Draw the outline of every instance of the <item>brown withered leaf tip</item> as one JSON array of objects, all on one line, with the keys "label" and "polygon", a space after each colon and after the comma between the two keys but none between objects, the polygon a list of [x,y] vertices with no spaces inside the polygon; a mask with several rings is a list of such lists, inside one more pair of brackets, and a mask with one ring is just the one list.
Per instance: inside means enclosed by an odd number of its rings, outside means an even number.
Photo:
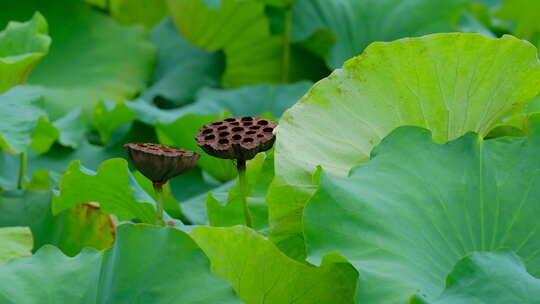
[{"label": "brown withered leaf tip", "polygon": [[183,150],[154,143],[129,143],[124,145],[126,152],[136,168],[145,176],[150,179],[153,183],[164,184],[171,178],[191,169],[200,157],[200,154],[196,152]]},{"label": "brown withered leaf tip", "polygon": [[205,125],[200,129],[195,138],[199,146],[207,153],[218,158],[244,160],[251,160],[256,154],[270,149],[275,141],[275,136],[273,132],[276,126],[275,122],[259,117],[240,117],[238,118],[230,118]]}]

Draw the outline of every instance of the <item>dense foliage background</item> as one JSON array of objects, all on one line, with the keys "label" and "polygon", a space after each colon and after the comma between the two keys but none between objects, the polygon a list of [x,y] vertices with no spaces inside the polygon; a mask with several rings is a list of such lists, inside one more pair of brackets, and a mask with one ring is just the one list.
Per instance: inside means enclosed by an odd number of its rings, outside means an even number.
[{"label": "dense foliage background", "polygon": [[[540,2],[533,0],[111,0],[5,1],[0,4],[0,191],[0,303],[407,303],[540,303],[540,233],[536,215],[540,210],[540,119],[537,95],[540,91],[540,66],[536,47],[540,45]],[[205,155],[193,139],[201,125],[228,117],[257,115],[279,121],[275,148],[247,162],[248,202],[254,218],[254,228],[246,228],[234,162]],[[155,221],[155,195],[150,181],[128,164],[122,145],[129,142],[156,142],[199,152],[203,155],[194,169],[171,180],[165,187],[165,208],[170,227],[159,227]]]}]

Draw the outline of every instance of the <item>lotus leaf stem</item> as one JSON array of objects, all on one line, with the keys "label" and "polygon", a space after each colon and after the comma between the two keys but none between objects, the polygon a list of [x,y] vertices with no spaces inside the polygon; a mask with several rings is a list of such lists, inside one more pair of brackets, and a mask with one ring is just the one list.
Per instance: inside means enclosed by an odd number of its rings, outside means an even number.
[{"label": "lotus leaf stem", "polygon": [[17,189],[21,190],[23,187],[25,175],[27,164],[27,156],[26,152],[22,152],[20,155],[20,163],[18,180],[17,185]]}]

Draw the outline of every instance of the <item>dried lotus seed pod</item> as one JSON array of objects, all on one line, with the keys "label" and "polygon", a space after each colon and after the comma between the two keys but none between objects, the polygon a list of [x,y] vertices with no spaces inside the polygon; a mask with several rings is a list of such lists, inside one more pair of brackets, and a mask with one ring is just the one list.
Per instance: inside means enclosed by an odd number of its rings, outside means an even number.
[{"label": "dried lotus seed pod", "polygon": [[169,179],[193,168],[200,157],[200,153],[175,148],[153,143],[129,143],[124,145],[126,152],[136,168],[145,176],[151,180],[156,185],[161,185],[166,183]]},{"label": "dried lotus seed pod", "polygon": [[238,118],[230,118],[205,125],[200,129],[195,138],[199,146],[207,153],[218,158],[243,160],[244,161],[254,158],[257,153],[269,150],[272,146],[275,140],[273,132],[276,126],[275,122],[259,117],[240,117]]}]

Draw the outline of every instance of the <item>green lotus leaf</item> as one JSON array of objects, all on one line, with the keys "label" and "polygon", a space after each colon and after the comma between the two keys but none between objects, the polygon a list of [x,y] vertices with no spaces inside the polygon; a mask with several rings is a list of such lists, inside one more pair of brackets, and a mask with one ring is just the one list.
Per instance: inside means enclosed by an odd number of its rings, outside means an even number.
[{"label": "green lotus leaf", "polygon": [[0,148],[15,153],[26,152],[29,146],[41,154],[48,151],[51,146],[59,137],[59,132],[55,126],[48,120],[48,116],[43,107],[43,98],[39,93],[32,90],[26,90],[20,87],[16,87],[0,95]]},{"label": "green lotus leaf", "polygon": [[33,149],[39,153],[43,153],[47,152],[55,141],[59,139],[59,130],[55,127],[53,123],[49,122],[45,116],[38,117],[37,123],[33,132],[31,136],[32,141],[29,147]]},{"label": "green lotus leaf", "polygon": [[43,92],[46,107],[51,119],[56,119],[82,105],[86,118],[93,107],[99,100],[121,100],[131,98],[144,89],[151,75],[154,61],[155,49],[147,39],[147,33],[143,28],[120,26],[115,20],[92,8],[83,1],[62,0],[58,1],[23,0],[9,3],[9,10],[3,10],[0,14],[0,26],[11,20],[25,20],[37,10],[44,15],[49,24],[49,33],[53,42],[49,53],[32,72],[28,80],[30,86]]},{"label": "green lotus leaf", "polygon": [[[96,170],[102,162],[112,158],[125,157],[125,152],[123,147],[117,145],[111,146],[101,146],[90,144],[85,138],[80,138],[81,142],[76,150],[58,145],[54,145],[47,153],[35,156],[33,154],[28,160],[28,171],[31,172],[44,168],[50,171],[51,176],[54,180],[58,180],[72,161],[79,160],[87,169]],[[13,163],[14,157],[10,157],[4,161],[5,170],[17,170]]]},{"label": "green lotus leaf", "polygon": [[[293,4],[296,0],[255,0],[257,1],[278,7],[285,7]],[[222,0],[203,0],[203,2],[209,7],[218,9],[221,6]]]},{"label": "green lotus leaf", "polygon": [[234,116],[254,116],[269,113],[275,118],[279,118],[287,108],[288,108],[301,97],[310,86],[310,82],[304,81],[293,84],[281,85],[275,85],[263,84],[255,86],[247,86],[236,89],[222,89],[204,88],[199,91],[197,95],[194,103],[179,108],[168,110],[160,109],[143,100],[139,99],[133,102],[126,103],[136,114],[138,119],[148,124],[153,125],[159,122],[166,124],[170,124],[184,116],[191,114],[202,115],[218,114],[226,111],[230,112]]},{"label": "green lotus leaf", "polygon": [[174,106],[184,105],[192,102],[198,90],[204,87],[218,87],[224,66],[222,56],[218,53],[212,53],[199,48],[195,47],[185,40],[177,31],[174,24],[170,18],[168,18],[152,29],[150,35],[150,39],[157,48],[157,64],[152,83],[148,89],[144,91],[142,97],[148,100],[152,100],[158,97],[164,98],[172,102]]},{"label": "green lotus leaf", "polygon": [[524,264],[513,252],[504,252],[486,253],[475,253],[460,260],[446,279],[446,287],[440,297],[435,300],[431,301],[424,300],[421,295],[415,295],[410,301],[411,304],[456,304],[487,303],[515,303],[530,304],[537,303],[540,296],[540,280],[530,275],[525,268]]},{"label": "green lotus leaf", "polygon": [[265,5],[262,1],[223,0],[217,7],[209,6],[202,0],[166,0],[171,15],[179,31],[186,40],[198,47],[211,51],[223,50],[226,58],[226,68],[223,78],[223,82],[226,86],[233,87],[258,84],[263,82],[276,83],[281,81],[282,59],[283,49],[281,36],[271,34],[268,19],[265,14]]},{"label": "green lotus leaf", "polygon": [[91,5],[101,9],[106,10],[108,7],[109,0],[85,0],[85,2],[91,4]]},{"label": "green lotus leaf", "polygon": [[37,191],[46,191],[50,189],[51,189],[52,184],[51,183],[51,177],[49,171],[45,169],[36,169],[32,174],[31,179],[27,182],[29,183],[24,184],[24,190]]},{"label": "green lotus leaf", "polygon": [[443,291],[445,278],[456,262],[474,251],[487,252],[502,249],[514,250],[523,260],[529,273],[534,276],[540,275],[540,225],[535,216],[540,210],[540,134],[524,138],[505,138],[484,140],[473,132],[443,145],[434,142],[428,130],[415,127],[401,127],[392,132],[372,153],[371,161],[353,170],[347,179],[322,175],[318,192],[314,195],[304,212],[305,237],[310,261],[317,263],[326,252],[340,252],[361,272],[357,303],[405,303],[408,297],[415,293],[423,295],[427,301],[434,301]]},{"label": "green lotus leaf", "polygon": [[47,22],[41,14],[35,13],[31,20],[23,23],[17,22],[9,22],[4,31],[0,32],[0,94],[8,90],[8,89],[17,85],[25,83],[30,73],[34,67],[48,52],[51,43],[51,39],[47,34],[48,30]]},{"label": "green lotus leaf", "polygon": [[81,119],[82,115],[82,111],[81,106],[73,110],[64,116],[58,119],[53,122],[54,126],[60,131],[60,136],[58,140],[62,145],[73,148],[77,148],[81,143],[84,139],[84,135],[86,128],[84,121]]},{"label": "green lotus leaf", "polygon": [[[303,41],[307,39],[311,39],[311,35],[321,30],[331,31],[335,36],[335,43],[326,47],[328,51],[323,54],[328,66],[335,68],[340,67],[344,61],[359,54],[371,43],[375,41],[389,41],[404,37],[418,36],[432,33],[456,31],[458,22],[460,10],[468,3],[473,1],[463,0],[448,0],[444,1],[418,0],[403,1],[399,0],[377,0],[359,1],[353,0],[337,1],[315,0],[298,0],[293,7],[293,17],[292,36],[294,41]],[[328,45],[333,40],[326,39]]]},{"label": "green lotus leaf", "polygon": [[538,35],[540,34],[540,26],[537,21],[540,17],[540,3],[533,0],[502,0],[503,4],[495,14],[496,17],[512,23],[513,27],[512,33],[516,36],[530,41],[536,45],[540,42]]},{"label": "green lotus leaf", "polygon": [[102,212],[99,205],[95,203],[84,203],[75,206],[67,210],[60,213],[54,220],[57,226],[56,230],[61,230],[62,234],[58,236],[54,245],[58,246],[67,255],[74,256],[80,252],[85,248],[91,247],[100,250],[107,249],[113,245],[115,238],[116,229],[114,221],[111,216]]},{"label": "green lotus leaf", "polygon": [[136,117],[133,111],[123,102],[115,102],[117,103],[99,101],[93,111],[93,124],[99,132],[102,143],[108,143],[112,134],[116,129],[125,124],[134,120]]},{"label": "green lotus leaf", "polygon": [[191,304],[214,303],[232,304],[241,303],[234,294],[229,285],[211,274],[208,258],[187,234],[174,228],[157,227],[127,224],[119,227],[117,240],[112,248],[103,253],[92,249],[86,249],[78,255],[72,258],[63,255],[61,251],[52,246],[45,246],[32,257],[20,259],[0,267],[0,279],[10,284],[0,284],[0,302],[8,304],[22,303],[35,304],[71,303],[75,304],[112,303],[182,303]]},{"label": "green lotus leaf", "polygon": [[[489,17],[489,9],[481,4],[475,3],[471,3],[467,8],[467,9],[463,11],[458,28],[458,32],[474,33],[478,33],[488,37],[494,38],[498,36],[493,32],[496,32],[496,29],[492,27],[490,22],[486,22],[481,18],[485,17],[481,13],[486,13]],[[485,9],[483,11],[479,8]],[[488,20],[491,21],[491,18]]]},{"label": "green lotus leaf", "polygon": [[304,303],[309,304],[316,303],[327,304],[352,303],[358,273],[342,257],[336,254],[330,254],[325,256],[323,264],[319,267],[303,264],[289,258],[279,251],[272,242],[245,226],[238,226],[226,228],[200,226],[191,231],[191,235],[209,258],[212,266],[212,272],[217,276],[231,283],[242,301],[247,304],[264,303]]},{"label": "green lotus leaf", "polygon": [[153,207],[154,200],[144,192],[134,180],[129,171],[127,161],[123,159],[111,159],[102,163],[96,173],[81,166],[80,161],[73,161],[69,166],[60,181],[60,192],[54,196],[52,206],[52,211],[55,215],[64,210],[81,203],[92,202],[96,202],[100,204],[102,210],[106,213],[115,215],[121,220],[128,220],[137,219],[145,223],[155,223],[156,219],[155,211]]},{"label": "green lotus leaf", "polygon": [[[47,153],[38,155],[30,154],[28,160],[28,173],[44,168],[50,171],[51,178],[56,183],[70,163],[75,160],[80,161],[87,169],[96,170],[102,162],[112,158],[121,158],[126,156],[123,144],[130,142],[157,142],[155,134],[154,128],[138,122],[129,123],[122,126],[112,133],[108,144],[104,146],[98,144],[101,140],[98,133],[84,133],[86,129],[85,125],[81,123],[79,114],[77,109],[61,119],[52,123],[59,128],[61,138],[65,133],[78,145],[76,149],[69,148],[59,145],[53,145]],[[19,162],[9,154],[0,155],[0,186],[2,179],[9,175],[9,171],[17,173],[18,168],[14,162]],[[16,180],[16,176],[11,178]]]},{"label": "green lotus leaf", "polygon": [[[204,225],[210,224],[206,203],[209,199],[209,191],[218,200],[217,203],[226,202],[228,195],[228,191],[234,186],[236,181],[232,180],[225,183],[221,183],[212,178],[199,168],[190,171],[186,175],[171,181],[171,186],[173,193],[182,205],[182,209],[185,213],[192,223]],[[234,218],[238,219],[238,215]]]},{"label": "green lotus leaf", "polygon": [[4,227],[0,229],[0,242],[2,245],[0,248],[0,266],[10,261],[18,258],[31,256],[33,252],[31,252],[33,245],[32,233],[28,227]]},{"label": "green lotus leaf", "polygon": [[229,117],[231,116],[228,113],[216,114],[200,116],[192,114],[186,115],[182,117],[170,124],[157,123],[156,128],[156,132],[159,139],[160,143],[170,146],[173,146],[197,152],[201,154],[201,158],[198,160],[197,165],[204,170],[214,178],[221,182],[225,182],[234,178],[236,174],[236,170],[232,161],[227,159],[220,159],[206,154],[202,149],[197,146],[194,136],[203,125]]},{"label": "green lotus leaf", "polygon": [[288,7],[293,5],[297,0],[261,0],[264,2],[270,5],[276,6],[279,7]]},{"label": "green lotus leaf", "polygon": [[107,249],[112,245],[115,235],[115,225],[110,216],[100,211],[99,205],[86,203],[74,206],[55,216],[51,214],[51,191],[25,191],[23,192],[5,192],[0,195],[0,227],[19,226],[27,226],[31,229],[34,241],[34,250],[37,250],[46,244],[51,244],[57,246],[66,254],[70,256],[76,255],[84,248],[89,247],[101,250]]},{"label": "green lotus leaf", "polygon": [[[273,149],[265,153],[261,153],[251,160],[247,162],[246,181],[247,185],[247,200],[253,221],[253,228],[259,231],[264,231],[268,230],[268,212],[266,202],[266,196],[268,188],[274,176],[274,164]],[[243,202],[240,187],[237,181],[234,186],[226,191],[222,191],[223,200],[217,200],[214,193],[209,193],[206,202],[206,207],[208,215],[209,223],[214,226],[223,226],[246,225],[245,220]]]},{"label": "green lotus leaf", "polygon": [[241,88],[228,90],[218,89],[202,89],[197,96],[197,101],[189,107],[200,112],[219,113],[225,110],[229,111],[235,116],[249,116],[260,115],[263,113],[270,113],[273,117],[278,118],[306,92],[313,83],[306,81],[293,84],[283,85],[273,85],[263,84],[255,86],[246,86]]},{"label": "green lotus leaf", "polygon": [[142,24],[148,28],[150,28],[161,21],[166,16],[167,10],[163,0],[156,0],[152,1],[144,0],[111,0],[109,3],[109,8],[111,16],[121,24],[129,25],[138,24]]},{"label": "green lotus leaf", "polygon": [[450,33],[429,35],[417,38],[408,38],[386,43],[373,43],[361,55],[346,62],[343,68],[335,71],[330,76],[314,85],[301,100],[284,114],[276,131],[276,178],[269,192],[269,212],[271,224],[274,228],[273,237],[285,252],[296,251],[303,246],[301,218],[303,206],[316,189],[312,182],[312,174],[319,164],[330,175],[345,176],[351,168],[367,161],[371,150],[384,137],[395,128],[404,125],[414,125],[424,127],[433,132],[434,140],[439,143],[454,139],[471,130],[485,136],[502,118],[517,112],[540,91],[540,67],[535,46],[511,36],[494,39],[475,34]]}]

